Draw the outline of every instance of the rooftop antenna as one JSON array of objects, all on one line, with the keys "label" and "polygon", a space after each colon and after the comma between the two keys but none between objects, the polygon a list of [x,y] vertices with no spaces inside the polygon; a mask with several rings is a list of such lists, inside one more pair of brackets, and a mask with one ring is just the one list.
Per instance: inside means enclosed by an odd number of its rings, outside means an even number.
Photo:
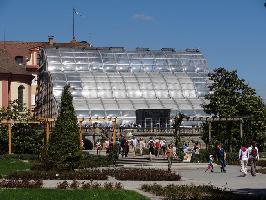
[{"label": "rooftop antenna", "polygon": [[80,12],[79,12],[74,8],[73,7],[72,20],[72,41],[75,41],[75,15],[77,15],[82,16]]},{"label": "rooftop antenna", "polygon": [[4,49],[6,49],[5,40],[5,29],[3,34],[4,44]]},{"label": "rooftop antenna", "polygon": [[72,40],[75,41],[75,15],[76,11],[74,7],[73,9],[72,18]]}]

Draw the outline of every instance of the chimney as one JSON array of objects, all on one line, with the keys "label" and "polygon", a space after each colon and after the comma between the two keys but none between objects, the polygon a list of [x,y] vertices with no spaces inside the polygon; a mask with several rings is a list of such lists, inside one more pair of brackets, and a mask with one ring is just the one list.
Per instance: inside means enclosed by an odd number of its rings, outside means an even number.
[{"label": "chimney", "polygon": [[53,45],[54,43],[54,36],[50,35],[48,37],[48,41],[49,45]]}]

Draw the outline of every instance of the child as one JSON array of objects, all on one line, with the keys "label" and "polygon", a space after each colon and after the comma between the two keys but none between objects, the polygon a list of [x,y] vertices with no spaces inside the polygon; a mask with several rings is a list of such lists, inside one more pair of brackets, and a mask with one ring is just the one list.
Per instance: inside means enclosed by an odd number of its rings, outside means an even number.
[{"label": "child", "polygon": [[213,159],[214,161],[213,155],[211,155],[209,156],[208,167],[205,171],[205,172],[209,170],[210,168],[212,173],[213,171]]},{"label": "child", "polygon": [[100,142],[99,140],[96,144],[97,155],[101,155],[100,154],[102,147]]}]

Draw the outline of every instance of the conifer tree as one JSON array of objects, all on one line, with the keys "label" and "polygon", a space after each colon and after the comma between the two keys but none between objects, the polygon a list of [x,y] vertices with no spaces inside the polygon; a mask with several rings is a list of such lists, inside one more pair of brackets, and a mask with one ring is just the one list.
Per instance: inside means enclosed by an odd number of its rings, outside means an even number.
[{"label": "conifer tree", "polygon": [[77,117],[76,117],[73,105],[73,98],[70,92],[70,86],[66,85],[62,93],[61,100],[60,112],[49,140],[47,152],[47,160],[48,168],[53,168],[59,170],[72,170],[78,166],[80,162],[81,158],[80,142],[79,137],[79,128],[77,122]]}]

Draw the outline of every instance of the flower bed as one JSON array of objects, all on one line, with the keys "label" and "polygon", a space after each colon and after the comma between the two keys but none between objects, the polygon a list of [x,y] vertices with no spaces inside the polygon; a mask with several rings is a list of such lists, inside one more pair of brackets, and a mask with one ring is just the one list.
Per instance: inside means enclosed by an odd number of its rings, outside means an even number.
[{"label": "flower bed", "polygon": [[43,184],[44,183],[40,180],[31,180],[33,181],[25,180],[4,180],[0,181],[0,188],[40,188]]},{"label": "flower bed", "polygon": [[86,189],[95,189],[102,188],[110,190],[118,189],[122,189],[123,188],[121,183],[119,182],[112,183],[110,182],[106,182],[102,185],[98,183],[89,182],[85,183],[86,182],[79,183],[78,181],[74,180],[70,183],[66,181],[61,182],[57,184],[57,188],[60,189],[75,189],[79,188]]},{"label": "flower bed", "polygon": [[266,174],[266,168],[261,168],[256,170],[258,174],[259,173]]},{"label": "flower bed", "polygon": [[6,176],[7,179],[13,179],[32,180],[36,180],[40,179],[45,180],[91,180],[107,180],[107,174],[98,170],[82,170],[84,171],[70,172],[60,172],[60,173],[53,171],[26,171],[14,172]]},{"label": "flower bed", "polygon": [[111,176],[113,176],[118,180],[126,180],[145,181],[177,181],[181,180],[181,176],[179,174],[171,173],[165,170],[155,169],[147,169],[127,168],[119,168],[121,169],[102,170],[104,171]]},{"label": "flower bed", "polygon": [[251,199],[255,200],[264,199],[264,198],[260,196],[239,194],[232,193],[231,191],[227,191],[226,188],[220,188],[210,185],[203,185],[199,186],[191,185],[168,185],[164,187],[155,183],[155,184],[151,185],[145,184],[140,187],[143,191],[152,193],[158,196],[162,196],[167,198],[165,199],[174,200],[192,200],[190,199],[197,200],[239,200],[237,199],[246,200]]},{"label": "flower bed", "polygon": [[114,177],[118,180],[124,180],[147,181],[177,181],[181,180],[181,176],[177,174],[169,172],[165,170],[155,169],[146,169],[124,168],[118,168],[114,169],[107,169],[99,170],[95,169],[83,170],[72,172],[60,172],[60,173],[53,171],[22,171],[14,172],[6,176],[7,179],[14,179],[19,180],[17,179],[28,180],[39,180],[37,179],[46,180],[107,180],[107,177],[110,176]]}]

